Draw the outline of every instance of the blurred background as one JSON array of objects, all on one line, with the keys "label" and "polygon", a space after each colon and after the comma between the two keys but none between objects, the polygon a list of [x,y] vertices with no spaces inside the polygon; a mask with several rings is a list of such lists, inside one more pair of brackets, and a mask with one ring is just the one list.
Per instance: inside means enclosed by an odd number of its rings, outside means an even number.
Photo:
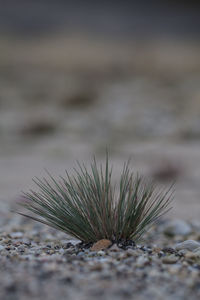
[{"label": "blurred background", "polygon": [[112,0],[108,1],[26,0],[0,0],[0,218],[15,201],[22,190],[27,190],[31,185],[32,176],[43,176],[45,167],[54,174],[64,174],[65,169],[71,170],[77,159],[88,163],[94,153],[100,161],[105,158],[105,148],[109,150],[117,179],[124,161],[131,157],[133,169],[153,178],[160,184],[169,184],[176,180],[176,191],[173,211],[168,216],[188,219],[199,217],[200,209],[200,1],[171,0],[155,1],[122,1]]}]

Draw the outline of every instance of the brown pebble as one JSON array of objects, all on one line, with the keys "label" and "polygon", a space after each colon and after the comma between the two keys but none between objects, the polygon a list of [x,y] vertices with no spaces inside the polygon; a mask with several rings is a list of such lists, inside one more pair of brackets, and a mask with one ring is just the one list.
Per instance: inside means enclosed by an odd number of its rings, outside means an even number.
[{"label": "brown pebble", "polygon": [[91,247],[91,251],[98,251],[106,249],[113,244],[112,243],[110,240],[104,239],[102,239],[98,241]]},{"label": "brown pebble", "polygon": [[185,258],[192,259],[196,257],[194,253],[190,251],[188,251],[187,253],[186,251]]},{"label": "brown pebble", "polygon": [[90,271],[101,271],[103,268],[102,264],[98,263],[95,264],[91,266],[90,267]]},{"label": "brown pebble", "polygon": [[153,252],[156,253],[160,253],[160,252],[162,249],[158,247],[154,247],[156,248],[153,248]]},{"label": "brown pebble", "polygon": [[173,255],[169,255],[171,256],[167,256],[162,259],[162,262],[165,264],[173,264],[177,262],[178,261],[178,257],[177,257]]}]

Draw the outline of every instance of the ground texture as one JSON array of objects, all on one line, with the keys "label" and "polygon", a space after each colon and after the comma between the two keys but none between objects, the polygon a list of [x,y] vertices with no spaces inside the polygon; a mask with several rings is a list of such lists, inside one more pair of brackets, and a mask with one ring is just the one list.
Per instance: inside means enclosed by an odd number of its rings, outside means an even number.
[{"label": "ground texture", "polygon": [[55,231],[21,218],[16,217],[10,219],[9,224],[2,225],[0,232],[0,299],[7,299],[68,299],[169,299],[198,299],[200,295],[200,224],[194,221],[190,223],[183,221],[163,221],[154,226],[141,243],[136,245],[124,242],[113,245],[107,249],[92,252],[89,245],[83,246],[79,241],[71,239],[64,234]]}]

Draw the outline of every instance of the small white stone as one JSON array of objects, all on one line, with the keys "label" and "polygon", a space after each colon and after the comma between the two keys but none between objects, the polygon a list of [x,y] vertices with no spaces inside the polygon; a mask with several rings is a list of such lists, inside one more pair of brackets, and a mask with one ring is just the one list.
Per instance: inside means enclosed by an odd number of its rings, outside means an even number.
[{"label": "small white stone", "polygon": [[118,244],[113,244],[109,249],[110,252],[118,252],[122,250],[116,245]]},{"label": "small white stone", "polygon": [[61,254],[65,253],[65,251],[63,248],[59,249],[58,253],[59,252]]},{"label": "small white stone", "polygon": [[137,267],[141,267],[147,264],[148,262],[149,264],[149,261],[147,257],[141,256],[139,257],[138,257],[136,265]]},{"label": "small white stone", "polygon": [[174,248],[176,249],[174,250],[186,250],[193,251],[198,248],[200,247],[200,243],[196,241],[192,240],[187,240],[181,243],[176,244]]},{"label": "small white stone", "polygon": [[80,240],[75,239],[71,239],[66,241],[65,239],[65,242],[70,243],[74,246],[75,246],[80,243]]},{"label": "small white stone", "polygon": [[0,251],[4,249],[4,248],[1,244],[0,247]]},{"label": "small white stone", "polygon": [[104,256],[105,254],[105,252],[101,250],[96,253],[100,256]]}]

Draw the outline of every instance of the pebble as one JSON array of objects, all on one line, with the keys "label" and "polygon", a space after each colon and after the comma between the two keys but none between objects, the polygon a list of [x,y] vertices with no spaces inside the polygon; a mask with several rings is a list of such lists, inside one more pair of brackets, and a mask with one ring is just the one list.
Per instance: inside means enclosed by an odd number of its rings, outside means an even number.
[{"label": "pebble", "polygon": [[85,253],[82,251],[78,253],[77,256],[83,256]]},{"label": "pebble", "polygon": [[200,247],[199,247],[195,249],[194,252],[196,253],[200,253]]},{"label": "pebble", "polygon": [[183,220],[172,220],[164,230],[164,233],[170,236],[180,235],[183,236],[190,235],[188,234],[192,233],[192,228],[188,223]]},{"label": "pebble", "polygon": [[174,275],[179,273],[181,268],[181,265],[177,263],[173,263],[175,264],[171,264],[173,265],[171,266],[170,267],[168,270],[170,274]]},{"label": "pebble", "polygon": [[103,267],[102,263],[96,263],[90,266],[90,271],[100,271],[104,268]]},{"label": "pebble", "polygon": [[74,247],[75,246],[80,243],[80,241],[76,239],[75,241],[75,239],[71,239],[67,241],[67,243],[71,243]]},{"label": "pebble", "polygon": [[23,233],[21,232],[12,232],[10,235],[11,238],[15,239],[22,238],[23,237]]},{"label": "pebble", "polygon": [[114,252],[118,252],[122,250],[117,246],[117,244],[116,243],[112,245],[109,249],[109,251]]},{"label": "pebble", "polygon": [[64,254],[65,253],[65,249],[62,248],[57,251],[61,254]]},{"label": "pebble", "polygon": [[105,256],[105,252],[101,250],[97,252],[97,255],[101,256]]},{"label": "pebble", "polygon": [[162,257],[162,262],[165,264],[175,264],[178,260],[179,258],[174,255],[171,255],[167,256],[163,258]]},{"label": "pebble", "polygon": [[103,239],[98,241],[91,247],[91,251],[98,251],[106,249],[113,244],[112,243],[111,241],[106,239]]},{"label": "pebble", "polygon": [[187,251],[185,254],[185,258],[192,259],[196,258],[198,256],[194,255],[196,254],[190,251]]},{"label": "pebble", "polygon": [[175,250],[188,250],[193,251],[198,248],[200,247],[200,243],[196,241],[192,240],[186,240],[186,241],[179,243],[176,245],[175,244],[175,248],[174,246]]},{"label": "pebble", "polygon": [[194,259],[199,259],[200,257],[200,251],[196,252],[193,252],[189,251],[185,253],[185,258]]},{"label": "pebble", "polygon": [[141,256],[139,257],[138,258],[136,264],[137,267],[142,267],[147,264],[149,263],[149,259],[147,257]]},{"label": "pebble", "polygon": [[129,256],[137,256],[138,254],[136,250],[131,249],[127,249],[126,251],[126,255]]}]

